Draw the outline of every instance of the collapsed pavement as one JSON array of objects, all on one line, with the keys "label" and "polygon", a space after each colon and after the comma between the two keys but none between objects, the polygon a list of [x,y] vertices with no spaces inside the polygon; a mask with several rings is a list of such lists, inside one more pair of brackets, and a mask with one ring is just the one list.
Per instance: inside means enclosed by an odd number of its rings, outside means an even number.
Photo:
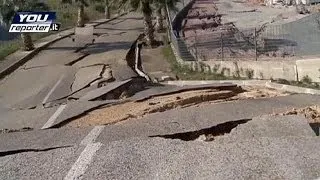
[{"label": "collapsed pavement", "polygon": [[[79,162],[85,163],[86,167],[80,172],[76,172],[73,176],[77,177],[81,176],[85,179],[100,178],[104,177],[122,179],[141,177],[145,179],[152,179],[156,178],[165,179],[169,178],[190,177],[190,173],[195,178],[203,177],[203,178],[226,179],[235,178],[254,179],[264,177],[268,179],[316,179],[320,175],[317,148],[319,140],[309,126],[305,117],[272,115],[234,121],[226,121],[211,127],[194,131],[182,128],[180,133],[171,133],[186,119],[176,122],[162,114],[163,118],[151,118],[147,121],[142,122],[136,121],[134,126],[131,122],[109,126],[97,126],[93,128],[64,128],[3,134],[0,138],[0,158],[4,165],[0,174],[0,178],[20,178],[24,177],[42,179],[53,177],[68,177]],[[97,147],[93,157],[89,155],[88,149]],[[168,120],[176,123],[156,122],[160,120]],[[90,161],[83,161],[85,152]],[[200,127],[193,123],[195,129]],[[142,123],[146,126],[138,128]],[[199,117],[198,124],[203,120]],[[186,127],[192,124],[185,123]],[[45,160],[47,163],[41,165]],[[45,164],[49,163],[50,167]]]}]

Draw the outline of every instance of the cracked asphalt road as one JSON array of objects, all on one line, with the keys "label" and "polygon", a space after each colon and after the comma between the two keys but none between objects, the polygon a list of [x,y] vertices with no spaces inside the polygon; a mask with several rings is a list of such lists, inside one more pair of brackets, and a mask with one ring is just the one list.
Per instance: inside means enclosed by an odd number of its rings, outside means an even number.
[{"label": "cracked asphalt road", "polygon": [[[94,33],[100,35],[95,37],[96,43],[85,48],[86,42],[77,42],[73,42],[71,38],[66,38],[59,41],[50,46],[3,80],[0,84],[0,112],[6,113],[8,109],[15,110],[20,109],[41,108],[41,105],[63,99],[73,94],[86,88],[92,84],[104,80],[106,75],[103,73],[107,64],[110,68],[116,81],[121,81],[137,76],[131,69],[127,67],[124,58],[127,52],[137,37],[142,31],[143,25],[142,20],[131,21],[132,18],[141,17],[136,13],[131,13],[121,17],[110,22],[96,27]],[[125,30],[129,26],[133,28],[132,30]],[[99,64],[102,66],[91,66],[95,64]]]},{"label": "cracked asphalt road", "polygon": [[[170,179],[316,179],[320,177],[320,154],[318,150],[320,143],[319,139],[309,126],[308,120],[301,116],[267,115],[285,112],[293,108],[302,108],[307,106],[320,105],[320,96],[296,94],[278,97],[247,99],[218,103],[201,103],[196,106],[178,107],[167,111],[154,113],[140,118],[132,118],[115,124],[75,128],[64,126],[65,121],[76,120],[79,115],[97,107],[107,107],[121,102],[117,100],[109,100],[97,89],[101,84],[98,80],[106,80],[101,76],[105,64],[112,68],[115,83],[105,83],[104,91],[112,91],[113,87],[121,88],[124,84],[138,82],[134,77],[137,75],[127,68],[124,60],[125,54],[142,29],[143,25],[140,15],[131,13],[118,19],[96,27],[95,32],[99,34],[94,45],[75,51],[85,45],[80,43],[74,44],[68,39],[64,39],[54,44],[5,79],[0,84],[0,129],[12,129],[18,132],[0,134],[0,179]],[[219,84],[189,87],[161,86],[152,87],[131,97],[131,100],[149,99],[160,94],[168,94],[185,89],[218,88]],[[230,84],[225,84],[222,89],[235,88]],[[26,127],[33,128],[26,131],[18,131]],[[214,141],[206,142],[205,138],[213,138]],[[236,126],[230,121],[241,122]],[[195,136],[196,138],[185,138],[185,136]],[[87,55],[82,58],[82,53]]]}]

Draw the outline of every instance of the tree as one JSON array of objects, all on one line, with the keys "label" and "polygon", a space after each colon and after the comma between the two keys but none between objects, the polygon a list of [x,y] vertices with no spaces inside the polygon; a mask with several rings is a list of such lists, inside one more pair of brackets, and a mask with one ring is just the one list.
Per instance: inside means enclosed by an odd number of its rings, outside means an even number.
[{"label": "tree", "polygon": [[111,15],[111,5],[109,1],[110,0],[105,0],[105,17],[106,19],[110,19]]},{"label": "tree", "polygon": [[77,26],[80,27],[84,27],[85,25],[85,13],[84,8],[89,6],[88,2],[85,0],[62,0],[62,3],[77,4],[78,8],[78,15]]},{"label": "tree", "polygon": [[[178,9],[176,8],[176,4],[181,1],[179,0],[154,0],[154,4],[156,8],[156,25],[155,27],[158,32],[162,31],[164,29],[163,24],[163,18],[164,20],[162,13],[164,9],[165,12],[166,17],[168,15],[167,8],[168,6],[168,9],[176,12]],[[167,23],[169,23],[168,21]]]},{"label": "tree", "polygon": [[133,9],[134,11],[138,11],[142,12],[144,21],[144,28],[145,38],[149,46],[154,46],[156,43],[156,41],[154,37],[154,28],[152,22],[152,10],[151,5],[153,2],[153,0],[113,0],[113,4],[114,3],[119,5],[119,8],[124,8]]},{"label": "tree", "polygon": [[[45,3],[41,2],[38,0],[4,0],[0,5],[0,24],[6,27],[8,27],[14,16],[17,11],[46,11],[49,9],[47,5]],[[23,49],[27,51],[33,50],[34,46],[30,33],[21,33],[21,37],[23,44]]]},{"label": "tree", "polygon": [[166,8],[164,3],[162,3],[164,0],[163,1],[159,0],[156,1],[158,2],[155,2],[156,10],[156,22],[155,29],[159,32],[163,30],[164,28],[163,23],[163,19],[162,10]]}]

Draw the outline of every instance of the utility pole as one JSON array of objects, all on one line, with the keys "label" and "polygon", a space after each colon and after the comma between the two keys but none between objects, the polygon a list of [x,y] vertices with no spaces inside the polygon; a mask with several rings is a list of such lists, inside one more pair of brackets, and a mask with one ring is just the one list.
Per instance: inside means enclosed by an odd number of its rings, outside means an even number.
[{"label": "utility pole", "polygon": [[254,32],[254,38],[255,52],[255,60],[257,61],[258,60],[257,57],[258,59],[257,46],[257,30],[255,27]]},{"label": "utility pole", "polygon": [[220,39],[221,53],[221,58],[223,62],[224,59],[224,50],[223,39],[223,35],[222,31],[220,35]]}]

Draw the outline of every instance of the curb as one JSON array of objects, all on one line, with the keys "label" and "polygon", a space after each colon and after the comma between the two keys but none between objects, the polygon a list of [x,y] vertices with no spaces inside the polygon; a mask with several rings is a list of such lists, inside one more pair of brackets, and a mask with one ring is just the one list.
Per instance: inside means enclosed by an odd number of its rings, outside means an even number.
[{"label": "curb", "polygon": [[291,92],[297,93],[308,94],[316,95],[320,95],[320,90],[313,89],[300,87],[296,86],[280,84],[271,82],[267,82],[265,85],[266,87],[275,89],[280,90]]},{"label": "curb", "polygon": [[[59,37],[47,42],[43,43],[40,43],[37,45],[41,44],[40,46],[29,52],[24,56],[21,58],[12,62],[9,62],[7,67],[3,69],[0,69],[0,80],[14,71],[31,59],[41,51],[43,50],[52,44],[56,42],[74,34],[74,32],[71,32],[61,36],[58,35],[64,32],[63,31],[58,33],[56,35],[60,36]],[[107,23],[125,15],[129,13],[126,12],[107,20],[96,23],[91,23],[93,27],[95,27],[105,23]],[[19,50],[10,55],[12,55],[20,51],[22,52],[26,52],[27,51],[23,51]],[[65,30],[64,31],[69,31],[73,29],[74,28],[70,28]]]},{"label": "curb", "polygon": [[196,81],[169,81],[165,84],[180,86],[195,85],[211,84],[216,83],[230,83],[235,84],[241,86],[248,85],[265,86],[266,83],[271,81],[269,80],[206,80],[198,81],[194,80]]},{"label": "curb", "polygon": [[205,80],[201,81],[168,81],[167,83],[163,83],[163,84],[181,86],[204,85],[203,84],[223,83],[231,83],[235,84],[239,86],[261,86],[278,90],[290,92],[295,93],[305,94],[320,95],[320,90],[313,89],[300,87],[297,86],[287,85],[271,82],[271,80],[206,80],[208,81]]}]

